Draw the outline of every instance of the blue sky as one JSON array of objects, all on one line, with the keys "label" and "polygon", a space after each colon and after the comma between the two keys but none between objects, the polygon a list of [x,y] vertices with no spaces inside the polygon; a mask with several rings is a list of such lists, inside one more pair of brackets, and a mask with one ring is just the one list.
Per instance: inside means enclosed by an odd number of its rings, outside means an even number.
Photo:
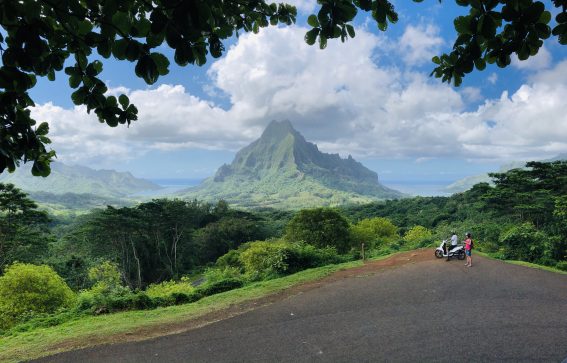
[{"label": "blue sky", "polygon": [[567,152],[567,119],[563,111],[564,100],[567,95],[567,50],[552,37],[536,57],[526,62],[515,62],[505,70],[493,66],[467,76],[459,89],[449,86],[428,76],[432,69],[431,57],[449,50],[455,37],[452,20],[467,10],[449,1],[438,2],[431,0],[418,4],[406,0],[394,2],[401,20],[382,34],[366,14],[360,13],[355,22],[357,36],[345,43],[334,41],[323,51],[307,46],[302,39],[306,29],[305,19],[314,9],[316,1],[294,0],[300,12],[296,26],[264,28],[258,35],[246,34],[227,43],[228,50],[220,60],[210,59],[204,67],[171,65],[169,74],[150,87],[134,75],[134,63],[105,61],[102,77],[114,93],[125,92],[140,110],[139,120],[130,127],[112,128],[99,124],[95,117],[72,105],[65,75],[61,72],[55,82],[40,80],[32,93],[37,105],[32,112],[37,119],[49,121],[54,148],[60,162],[127,171],[144,178],[203,178],[211,175],[223,163],[229,163],[237,150],[256,139],[271,120],[289,119],[308,140],[317,143],[322,151],[352,156],[379,174],[382,182],[417,181],[449,183],[465,176],[497,170],[499,165],[514,160],[541,159]]}]

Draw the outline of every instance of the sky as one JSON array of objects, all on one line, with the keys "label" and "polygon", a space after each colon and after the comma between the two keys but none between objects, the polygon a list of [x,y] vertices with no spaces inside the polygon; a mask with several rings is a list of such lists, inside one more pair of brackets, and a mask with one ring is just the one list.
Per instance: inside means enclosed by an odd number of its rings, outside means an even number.
[{"label": "sky", "polygon": [[150,87],[134,75],[134,63],[104,60],[102,76],[113,94],[125,93],[139,109],[139,119],[128,127],[111,128],[98,122],[95,115],[72,104],[66,76],[61,72],[54,83],[42,78],[31,93],[37,104],[31,114],[39,121],[47,121],[58,161],[101,169],[128,171],[138,177],[154,179],[174,178],[197,179],[209,177],[224,163],[230,163],[236,151],[258,138],[271,120],[289,120],[307,140],[316,143],[323,152],[350,155],[377,173],[385,185],[412,182],[448,184],[463,177],[497,170],[500,165],[512,161],[550,158],[567,151],[567,118],[563,101],[567,98],[567,47],[559,45],[556,38],[551,38],[535,57],[523,62],[515,61],[505,70],[490,65],[482,72],[476,71],[466,77],[459,88],[445,84],[429,76],[433,68],[432,57],[450,51],[455,36],[453,18],[468,11],[450,1],[427,1],[418,4],[407,0],[393,1],[401,19],[382,33],[367,14],[360,12],[355,21],[356,37],[344,43],[334,39],[325,50],[305,44],[306,18],[317,7],[314,0],[286,1],[297,6],[299,15],[296,25],[262,28],[259,34],[243,34],[226,42],[227,50],[219,60],[210,58],[205,66],[178,67],[172,60],[169,74]]}]

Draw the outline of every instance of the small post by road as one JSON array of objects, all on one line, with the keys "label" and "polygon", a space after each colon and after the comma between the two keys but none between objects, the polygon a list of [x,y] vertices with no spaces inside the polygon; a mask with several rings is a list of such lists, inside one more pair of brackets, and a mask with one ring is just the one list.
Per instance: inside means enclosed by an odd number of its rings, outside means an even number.
[{"label": "small post by road", "polygon": [[363,242],[361,245],[361,250],[362,260],[365,261],[365,245]]}]

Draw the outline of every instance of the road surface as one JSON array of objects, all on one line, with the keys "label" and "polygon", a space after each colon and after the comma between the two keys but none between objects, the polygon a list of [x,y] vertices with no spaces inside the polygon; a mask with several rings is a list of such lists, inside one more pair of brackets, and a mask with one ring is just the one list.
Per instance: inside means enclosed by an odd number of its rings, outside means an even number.
[{"label": "road surface", "polygon": [[504,263],[475,256],[473,268],[464,267],[464,261],[435,260],[432,251],[425,251],[432,257],[396,266],[364,270],[357,276],[343,277],[244,314],[179,334],[138,342],[102,346],[64,353],[42,359],[41,362],[349,362],[561,362],[567,358],[567,276]]}]

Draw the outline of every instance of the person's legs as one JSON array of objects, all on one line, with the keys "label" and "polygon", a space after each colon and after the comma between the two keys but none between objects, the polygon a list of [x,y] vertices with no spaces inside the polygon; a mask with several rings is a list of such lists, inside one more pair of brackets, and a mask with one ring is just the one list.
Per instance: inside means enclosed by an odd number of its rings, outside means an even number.
[{"label": "person's legs", "polygon": [[470,250],[465,250],[466,255],[467,259],[467,261],[465,265],[466,266],[470,266],[472,265],[471,252]]}]

